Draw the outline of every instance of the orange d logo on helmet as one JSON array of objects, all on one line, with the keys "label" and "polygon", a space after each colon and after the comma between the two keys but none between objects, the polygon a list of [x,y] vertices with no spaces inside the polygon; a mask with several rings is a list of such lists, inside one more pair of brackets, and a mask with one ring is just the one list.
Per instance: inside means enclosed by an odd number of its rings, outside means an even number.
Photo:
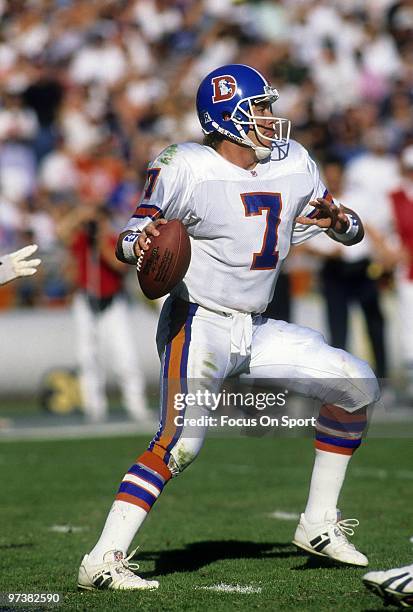
[{"label": "orange d logo on helmet", "polygon": [[211,83],[213,87],[213,91],[212,102],[215,103],[224,101],[229,100],[234,97],[237,89],[237,83],[234,77],[230,75],[222,75],[212,78]]}]

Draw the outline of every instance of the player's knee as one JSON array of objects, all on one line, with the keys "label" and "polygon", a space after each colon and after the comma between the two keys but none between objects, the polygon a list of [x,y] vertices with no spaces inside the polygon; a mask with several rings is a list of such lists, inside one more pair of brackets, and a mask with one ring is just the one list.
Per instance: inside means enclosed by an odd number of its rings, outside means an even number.
[{"label": "player's knee", "polygon": [[171,472],[173,477],[177,476],[185,470],[193,461],[197,456],[202,445],[198,439],[184,439],[178,441],[170,452],[170,457],[168,463],[168,467]]},{"label": "player's knee", "polygon": [[351,391],[349,394],[349,406],[342,406],[349,410],[354,411],[373,404],[379,400],[380,396],[380,388],[376,377],[369,364],[365,361],[355,357],[347,352],[342,351],[343,355],[344,367],[346,375],[351,383]]},{"label": "player's knee", "polygon": [[381,393],[377,378],[375,376],[374,378],[368,379],[368,400],[369,400],[367,405],[371,405],[377,402],[380,398]]}]

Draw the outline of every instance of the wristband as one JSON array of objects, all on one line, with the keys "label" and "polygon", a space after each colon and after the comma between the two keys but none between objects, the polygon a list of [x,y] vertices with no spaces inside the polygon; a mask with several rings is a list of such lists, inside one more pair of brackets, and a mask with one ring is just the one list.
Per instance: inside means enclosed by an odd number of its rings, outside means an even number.
[{"label": "wristband", "polygon": [[128,234],[122,239],[122,252],[125,259],[128,263],[133,264],[137,263],[138,259],[134,249],[135,245],[141,234],[138,230]]},{"label": "wristband", "polygon": [[349,213],[345,213],[349,221],[349,226],[346,231],[347,232],[341,233],[337,232],[331,229],[331,228],[326,232],[337,241],[344,244],[350,242],[355,238],[359,231],[360,227],[358,220],[358,218],[354,216]]},{"label": "wristband", "polygon": [[153,217],[147,217],[138,219],[134,217],[132,217],[122,231],[140,232],[144,230],[146,226],[154,221]]},{"label": "wristband", "polygon": [[360,225],[359,227],[358,219],[350,214],[348,212],[347,216],[349,220],[349,226],[345,233],[346,239],[351,240],[358,234]]}]

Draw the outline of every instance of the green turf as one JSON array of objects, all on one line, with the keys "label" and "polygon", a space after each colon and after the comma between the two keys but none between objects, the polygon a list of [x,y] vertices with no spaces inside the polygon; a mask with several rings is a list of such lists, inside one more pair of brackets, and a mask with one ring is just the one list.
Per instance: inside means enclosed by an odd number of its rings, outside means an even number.
[{"label": "green turf", "polygon": [[[274,438],[209,439],[197,461],[181,477],[170,483],[139,536],[141,573],[145,577],[158,577],[161,585],[158,591],[145,593],[76,592],[76,576],[80,555],[91,548],[99,532],[119,481],[137,454],[144,449],[146,439],[124,439],[4,443],[0,450],[0,470],[2,486],[0,551],[1,555],[0,591],[61,591],[64,595],[63,610],[253,610],[353,611],[382,609],[380,601],[365,590],[360,580],[363,570],[310,563],[290,543],[296,522],[280,521],[267,516],[275,509],[298,513],[304,506],[313,455],[311,440]],[[346,518],[357,517],[362,521],[354,539],[360,549],[369,554],[371,567],[387,567],[411,562],[413,550],[408,538],[413,535],[411,496],[413,446],[411,440],[368,439],[351,466],[341,502]],[[218,583],[246,585],[263,589],[259,594],[218,593],[201,589]],[[61,534],[48,531],[55,524],[70,524],[85,529],[78,533]]]}]

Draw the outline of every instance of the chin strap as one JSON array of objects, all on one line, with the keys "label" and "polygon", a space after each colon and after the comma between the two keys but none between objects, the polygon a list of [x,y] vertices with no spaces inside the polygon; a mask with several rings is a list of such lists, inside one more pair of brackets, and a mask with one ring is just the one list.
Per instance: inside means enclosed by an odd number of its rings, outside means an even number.
[{"label": "chin strap", "polygon": [[253,146],[257,160],[261,161],[267,158],[271,155],[272,150],[266,147],[259,147]]},{"label": "chin strap", "polygon": [[212,124],[216,131],[217,131],[229,139],[238,144],[247,146],[253,148],[256,155],[257,160],[261,161],[267,158],[271,155],[272,149],[268,147],[260,146],[255,145],[248,137],[242,127],[237,125],[237,129],[239,130],[240,136],[238,137],[233,134],[227,130],[221,128],[215,121]]},{"label": "chin strap", "polygon": [[242,126],[237,126],[242,137],[242,139],[246,145],[251,147],[254,151],[258,161],[262,161],[270,156],[272,149],[264,146],[258,146],[254,144],[241,127]]},{"label": "chin strap", "polygon": [[267,147],[255,145],[247,136],[244,140],[244,145],[248,146],[254,150],[256,158],[258,161],[262,161],[266,159],[271,155],[272,151],[273,150]]}]

